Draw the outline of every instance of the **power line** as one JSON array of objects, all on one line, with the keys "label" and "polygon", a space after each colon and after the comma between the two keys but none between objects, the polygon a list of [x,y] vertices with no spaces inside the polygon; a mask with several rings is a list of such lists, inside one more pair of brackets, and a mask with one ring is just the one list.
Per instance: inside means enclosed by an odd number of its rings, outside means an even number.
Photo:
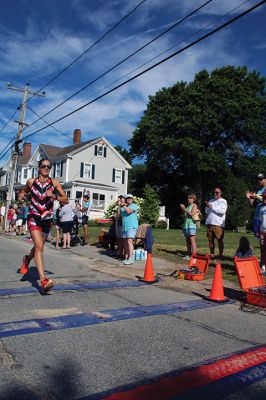
[{"label": "power line", "polygon": [[[89,98],[96,96],[99,93],[130,75],[138,70],[156,59],[157,59],[164,54],[175,48],[192,37],[214,24],[225,17],[238,9],[249,2],[251,0],[247,0],[242,3],[229,11],[220,17],[216,18],[215,20],[196,31],[180,41],[180,42],[172,46],[166,50],[153,57],[144,63],[135,68],[129,72],[125,74],[111,83],[105,86],[99,90],[93,93]],[[83,103],[83,100],[73,105],[77,106]]]},{"label": "power line", "polygon": [[[211,31],[202,36],[196,40],[173,53],[162,60],[154,64],[150,67],[135,75],[124,82],[118,85],[112,89],[97,97],[89,102],[58,119],[54,121],[48,125],[54,124],[77,112],[98,100],[109,94],[146,73],[177,55],[181,53],[200,42],[211,36],[215,33],[219,31],[252,11],[264,4],[266,0],[264,0],[244,11],[240,14],[233,18]],[[47,127],[44,127],[26,136],[25,139],[41,131]]]},{"label": "power line", "polygon": [[2,155],[3,152],[4,152],[7,147],[11,144],[16,137],[16,135],[14,135],[9,142],[1,151],[0,156],[3,155],[2,156],[0,159],[2,159],[5,155],[11,148],[13,144],[11,146],[7,151],[6,153]]},{"label": "power line", "polygon": [[[52,122],[49,126],[58,122],[79,111],[84,108],[100,99],[113,92],[123,86],[139,77],[148,72],[156,67],[172,58],[211,36],[215,33],[223,29],[231,24],[264,4],[266,0],[264,0],[244,11],[240,14],[234,17],[228,21],[209,32],[187,45],[168,56],[144,70],[125,81],[108,91],[97,97],[80,107]],[[24,139],[26,140],[27,138],[32,136],[48,127],[44,127],[28,135]],[[5,153],[0,159],[2,159]]]},{"label": "power line", "polygon": [[[196,9],[195,9],[184,17],[179,20],[173,24],[163,32],[152,39],[138,49],[106,71],[77,91],[69,97],[54,107],[43,115],[42,117],[46,116],[58,108],[77,95],[86,89],[94,83],[122,64],[126,61],[127,61],[142,50],[152,43],[157,40],[161,37],[193,15],[214,0],[208,0]],[[29,126],[23,129],[26,130],[36,124],[40,119],[35,120],[30,126]]]},{"label": "power line", "polygon": [[8,125],[15,115],[16,113],[20,108],[21,107],[17,107],[17,109],[15,111],[8,120],[5,125],[1,128],[0,133],[1,134]]},{"label": "power line", "polygon": [[[110,33],[116,28],[136,10],[147,0],[143,0],[136,6],[127,14],[121,19],[111,28],[106,32],[98,39],[88,48],[76,58],[54,77],[47,82],[44,86],[39,89],[36,93],[38,93],[49,85],[53,82],[66,71],[74,64],[79,60],[94,47],[100,42]],[[30,96],[28,100],[29,101],[34,96]]]},{"label": "power line", "polygon": [[[37,113],[30,107],[28,105],[28,110],[29,110],[43,121],[47,125],[50,123],[46,121]],[[72,139],[73,138],[69,135],[68,135],[65,133],[59,130],[55,127],[52,125],[48,125],[52,128],[57,132],[67,137]]]}]

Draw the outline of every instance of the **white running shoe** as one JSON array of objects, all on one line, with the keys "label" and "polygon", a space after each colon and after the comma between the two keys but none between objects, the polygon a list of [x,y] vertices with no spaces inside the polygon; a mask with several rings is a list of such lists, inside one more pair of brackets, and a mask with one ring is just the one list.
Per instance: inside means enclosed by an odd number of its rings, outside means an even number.
[{"label": "white running shoe", "polygon": [[264,273],[266,272],[266,268],[265,265],[262,265],[261,268],[261,272]]}]

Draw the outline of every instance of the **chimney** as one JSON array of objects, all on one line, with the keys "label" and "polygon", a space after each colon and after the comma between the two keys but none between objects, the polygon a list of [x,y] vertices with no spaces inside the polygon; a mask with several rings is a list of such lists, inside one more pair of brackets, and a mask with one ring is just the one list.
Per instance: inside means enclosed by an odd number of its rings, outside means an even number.
[{"label": "chimney", "polygon": [[30,158],[31,156],[31,147],[32,147],[31,143],[26,143],[26,141],[23,145],[23,153],[22,153],[24,157]]},{"label": "chimney", "polygon": [[75,129],[73,133],[73,144],[77,144],[80,143],[81,135],[81,130],[79,129]]}]

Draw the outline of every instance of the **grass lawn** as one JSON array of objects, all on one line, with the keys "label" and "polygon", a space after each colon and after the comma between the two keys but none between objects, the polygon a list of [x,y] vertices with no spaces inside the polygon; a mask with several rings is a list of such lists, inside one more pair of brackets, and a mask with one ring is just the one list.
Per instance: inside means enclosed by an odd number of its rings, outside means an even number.
[{"label": "grass lawn", "polygon": [[[184,237],[181,230],[175,229],[166,230],[158,229],[153,231],[153,233],[155,242],[153,250],[154,256],[173,262],[177,263],[177,267],[185,264],[186,262],[182,258],[186,253],[186,246]],[[224,253],[224,260],[222,261],[223,277],[228,280],[235,282],[237,282],[237,278],[234,267],[233,258],[235,251],[238,246],[240,236],[247,236],[253,249],[254,253],[258,258],[260,254],[259,247],[259,242],[254,237],[252,233],[241,233],[229,231],[226,231],[224,241],[225,246]],[[206,229],[203,225],[197,232],[196,243],[197,243],[198,253],[203,255],[209,253],[208,242],[206,235]],[[89,241],[91,245],[96,245],[101,228],[99,227],[89,226]],[[210,267],[209,275],[212,275],[216,260],[211,262]],[[53,236],[55,236],[55,227],[53,227]],[[82,235],[82,228],[79,233]]]}]

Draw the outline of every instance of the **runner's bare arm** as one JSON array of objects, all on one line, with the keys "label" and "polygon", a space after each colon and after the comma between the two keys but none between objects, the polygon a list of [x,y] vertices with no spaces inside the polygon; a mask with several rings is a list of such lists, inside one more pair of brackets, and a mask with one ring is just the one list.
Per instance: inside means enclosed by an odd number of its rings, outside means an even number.
[{"label": "runner's bare arm", "polygon": [[34,178],[29,178],[26,183],[25,188],[20,191],[19,200],[24,201],[26,197],[26,194],[30,192],[31,187],[34,180]]},{"label": "runner's bare arm", "polygon": [[69,203],[69,201],[66,195],[66,194],[63,189],[61,184],[57,179],[53,179],[53,184],[56,190],[59,194],[58,196],[54,196],[60,203],[67,204]]}]

